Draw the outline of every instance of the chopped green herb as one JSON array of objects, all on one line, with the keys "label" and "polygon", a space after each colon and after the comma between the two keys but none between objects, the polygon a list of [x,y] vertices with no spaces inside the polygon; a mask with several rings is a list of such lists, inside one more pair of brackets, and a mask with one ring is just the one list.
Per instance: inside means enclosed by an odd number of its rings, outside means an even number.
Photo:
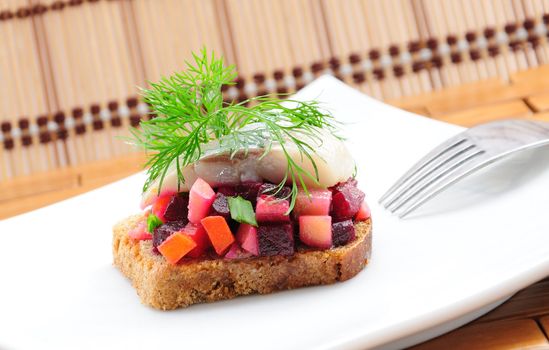
[{"label": "chopped green herb", "polygon": [[152,234],[153,234],[155,229],[163,224],[163,222],[155,215],[151,213],[148,217],[147,220],[147,231]]},{"label": "chopped green herb", "polygon": [[258,226],[252,204],[251,202],[239,196],[237,197],[229,197],[228,200],[229,208],[232,219],[240,223],[246,223],[257,227]]}]

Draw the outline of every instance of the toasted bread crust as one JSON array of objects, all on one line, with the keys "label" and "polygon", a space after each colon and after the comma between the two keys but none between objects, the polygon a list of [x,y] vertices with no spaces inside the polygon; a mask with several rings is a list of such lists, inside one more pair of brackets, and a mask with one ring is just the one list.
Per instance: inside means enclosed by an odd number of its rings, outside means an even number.
[{"label": "toasted bread crust", "polygon": [[113,230],[113,249],[114,263],[131,281],[143,303],[158,309],[167,310],[185,307],[198,303],[217,301],[255,293],[264,294],[279,290],[285,290],[314,285],[329,284],[350,279],[363,269],[370,257],[371,249],[371,220],[360,222],[355,225],[356,239],[347,245],[325,251],[300,249],[292,256],[256,257],[238,260],[212,259],[191,260],[174,266],[166,262],[162,256],[152,253],[152,241],[136,241],[128,237],[128,232],[143,218],[139,214],[128,218],[115,226]]}]

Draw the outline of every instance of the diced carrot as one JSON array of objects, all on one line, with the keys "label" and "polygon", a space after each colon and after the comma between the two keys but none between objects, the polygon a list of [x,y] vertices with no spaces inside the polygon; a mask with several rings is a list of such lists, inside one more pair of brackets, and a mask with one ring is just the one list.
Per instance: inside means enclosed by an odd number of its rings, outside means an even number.
[{"label": "diced carrot", "polygon": [[176,232],[171,235],[161,244],[157,248],[159,252],[163,255],[168,262],[175,265],[177,262],[189,252],[196,247],[196,243],[189,237],[180,232]]},{"label": "diced carrot", "polygon": [[206,231],[215,250],[218,255],[222,255],[226,250],[235,240],[235,239],[225,219],[221,216],[208,216],[201,220],[202,225]]}]

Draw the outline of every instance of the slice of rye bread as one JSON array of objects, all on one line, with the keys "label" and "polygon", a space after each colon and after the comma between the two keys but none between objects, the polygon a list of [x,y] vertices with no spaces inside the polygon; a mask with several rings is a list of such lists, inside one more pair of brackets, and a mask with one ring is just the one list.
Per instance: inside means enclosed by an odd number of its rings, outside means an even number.
[{"label": "slice of rye bread", "polygon": [[370,257],[371,249],[371,220],[355,223],[356,239],[347,245],[323,251],[301,248],[292,256],[255,257],[235,260],[220,259],[194,259],[174,265],[167,263],[163,257],[152,252],[152,241],[136,241],[128,237],[128,232],[144,218],[140,215],[135,215],[117,224],[113,229],[113,247],[114,263],[131,281],[141,299],[142,303],[158,309],[167,310],[185,307],[198,303],[217,301],[255,293],[265,294],[277,291],[315,285],[330,284],[352,278],[365,267]]}]

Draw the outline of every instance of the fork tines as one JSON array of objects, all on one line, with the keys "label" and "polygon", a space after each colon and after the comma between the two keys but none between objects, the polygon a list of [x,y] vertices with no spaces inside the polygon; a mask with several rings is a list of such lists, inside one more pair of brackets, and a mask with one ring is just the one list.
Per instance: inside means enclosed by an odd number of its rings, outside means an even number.
[{"label": "fork tines", "polygon": [[381,197],[380,202],[386,209],[402,218],[420,206],[435,195],[457,180],[455,178],[466,165],[484,152],[463,134],[460,134],[442,144],[424,157],[408,171]]}]

